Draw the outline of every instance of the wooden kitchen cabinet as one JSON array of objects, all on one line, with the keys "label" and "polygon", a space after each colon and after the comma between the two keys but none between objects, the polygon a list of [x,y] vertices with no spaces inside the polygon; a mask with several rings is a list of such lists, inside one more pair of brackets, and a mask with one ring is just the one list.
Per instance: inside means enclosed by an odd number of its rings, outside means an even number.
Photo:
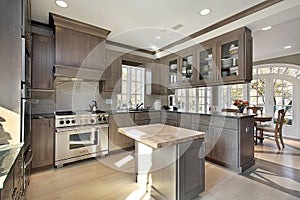
[{"label": "wooden kitchen cabinet", "polygon": [[179,61],[180,59],[178,55],[174,54],[172,54],[166,58],[166,65],[168,69],[168,87],[171,88],[175,88],[179,86],[180,84],[179,80],[180,72],[180,65]]},{"label": "wooden kitchen cabinet", "polygon": [[107,92],[120,93],[121,91],[121,86],[122,80],[121,82],[122,76],[122,54],[123,53],[110,50],[106,50],[106,54],[105,52],[106,58],[106,65],[105,70],[103,74],[103,78],[101,78],[105,80],[101,80],[99,86],[100,90],[100,94],[102,92]]},{"label": "wooden kitchen cabinet", "polygon": [[[47,29],[44,29],[44,31],[45,35],[40,34],[36,33],[33,33],[33,43],[32,52],[33,52],[32,59],[32,88],[35,89],[40,89],[51,90],[54,88],[53,83],[53,76],[54,54],[54,38],[51,30]],[[37,27],[36,29],[33,30],[37,30]]]},{"label": "wooden kitchen cabinet", "polygon": [[217,160],[217,161],[222,163],[225,165],[229,165],[238,166],[238,153],[235,152],[238,152],[238,131],[229,129],[213,127],[209,130],[211,137],[211,144],[215,146],[212,147],[211,154],[211,159]]},{"label": "wooden kitchen cabinet", "polygon": [[241,172],[246,169],[250,166],[254,164],[254,154],[253,131],[254,117],[235,118],[225,117],[220,117],[207,115],[203,115],[191,114],[191,129],[205,132],[205,149],[206,159],[208,160],[236,170]]},{"label": "wooden kitchen cabinet", "polygon": [[231,83],[241,83],[248,82],[252,80],[252,68],[253,64],[252,47],[252,42],[251,31],[245,27],[241,28],[233,31],[218,37],[217,40],[218,44],[217,45],[217,53],[218,57],[217,62],[218,70],[218,82],[226,84]]},{"label": "wooden kitchen cabinet", "polygon": [[97,27],[81,22],[67,18],[62,16],[51,13],[50,16],[50,23],[53,27],[55,31],[55,65],[87,68],[104,70],[105,66],[105,40],[110,31]]},{"label": "wooden kitchen cabinet", "polygon": [[216,82],[217,80],[217,71],[218,73],[216,62],[217,57],[217,53],[216,48],[217,48],[216,43],[214,40],[209,40],[211,41],[205,42],[200,44],[200,49],[197,50],[197,58],[198,56],[197,63],[197,72],[195,76],[193,77],[195,78],[194,83],[197,85],[203,86],[211,84]]},{"label": "wooden kitchen cabinet", "polygon": [[54,165],[54,140],[55,136],[54,131],[54,118],[42,118],[40,119],[33,119],[32,122],[32,150],[33,156],[32,165],[32,169],[51,167]]},{"label": "wooden kitchen cabinet", "polygon": [[118,133],[118,128],[121,127],[126,127],[135,125],[134,118],[134,113],[122,113],[118,114],[114,114],[110,115],[109,125],[109,153],[110,153],[117,150],[125,149],[129,149],[133,147],[134,147],[134,140],[122,134]]},{"label": "wooden kitchen cabinet", "polygon": [[194,83],[195,78],[197,69],[196,66],[196,51],[194,46],[189,48],[188,48],[179,52],[178,55],[180,56],[179,63],[179,79],[178,81],[181,87],[182,86],[191,87]]},{"label": "wooden kitchen cabinet", "polygon": [[167,69],[168,79],[169,79],[167,87],[171,89],[178,88],[186,88],[190,86],[196,87],[199,86],[220,85],[251,82],[252,78],[253,55],[253,44],[251,32],[248,28],[243,27],[203,42],[199,45],[194,46],[167,56],[161,59],[162,63],[164,63]]},{"label": "wooden kitchen cabinet", "polygon": [[160,79],[161,81],[161,69],[162,67],[159,61],[152,61],[154,62],[148,63],[146,65],[146,95],[161,95],[163,90],[161,89],[162,85]]},{"label": "wooden kitchen cabinet", "polygon": [[134,113],[135,117],[135,124],[138,125],[144,125],[151,124],[160,123],[161,120],[161,116],[160,111],[154,111],[148,112],[149,111],[145,112],[138,112]]},{"label": "wooden kitchen cabinet", "polygon": [[177,127],[178,125],[178,113],[174,112],[165,111],[161,111],[161,123],[168,125],[175,126]]}]

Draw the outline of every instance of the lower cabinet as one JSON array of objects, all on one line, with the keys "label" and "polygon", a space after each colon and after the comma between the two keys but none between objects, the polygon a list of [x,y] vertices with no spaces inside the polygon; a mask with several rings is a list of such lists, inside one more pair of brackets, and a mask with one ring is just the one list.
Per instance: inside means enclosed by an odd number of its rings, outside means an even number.
[{"label": "lower cabinet", "polygon": [[139,112],[135,113],[135,124],[138,125],[144,125],[151,124],[160,123],[161,119],[161,116],[160,111],[154,111],[152,112]]},{"label": "lower cabinet", "polygon": [[224,163],[222,164],[229,165],[238,166],[238,132],[235,130],[226,129],[218,128],[215,127],[210,129],[211,140],[211,144],[215,145],[211,148],[211,158],[218,161]]},{"label": "lower cabinet", "polygon": [[113,114],[110,116],[109,125],[110,125],[109,130],[109,152],[122,149],[126,149],[134,147],[134,140],[122,134],[119,134],[118,132],[118,128],[121,127],[125,127],[132,126],[135,124],[134,119],[134,113],[121,113],[119,114]]},{"label": "lower cabinet", "polygon": [[54,131],[54,118],[43,118],[41,119],[33,119],[32,122],[32,150],[33,156],[32,165],[32,169],[35,169],[45,167],[52,167],[54,164],[54,140],[55,136]]},{"label": "lower cabinet", "polygon": [[231,118],[200,115],[191,115],[191,129],[200,131],[205,133],[205,151],[206,159],[216,163],[236,170],[241,172],[245,170],[253,164],[254,164],[254,158],[253,135],[253,126],[254,124],[253,117],[235,118]]},{"label": "lower cabinet", "polygon": [[16,160],[14,165],[8,175],[4,183],[3,188],[0,192],[1,194],[1,200],[17,200],[22,199],[23,193],[23,180],[24,176],[23,169],[23,157],[21,153],[20,154]]},{"label": "lower cabinet", "polygon": [[178,124],[178,113],[174,112],[162,111],[161,114],[161,123],[172,126],[176,126],[177,128]]}]

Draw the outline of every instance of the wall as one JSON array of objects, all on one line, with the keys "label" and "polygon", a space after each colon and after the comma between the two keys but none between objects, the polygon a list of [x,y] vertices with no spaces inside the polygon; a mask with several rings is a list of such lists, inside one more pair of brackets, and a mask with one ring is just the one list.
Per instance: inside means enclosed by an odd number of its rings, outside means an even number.
[{"label": "wall", "polygon": [[55,94],[54,91],[32,91],[32,114],[45,114],[54,113],[55,105],[55,101],[54,103],[55,98]]}]

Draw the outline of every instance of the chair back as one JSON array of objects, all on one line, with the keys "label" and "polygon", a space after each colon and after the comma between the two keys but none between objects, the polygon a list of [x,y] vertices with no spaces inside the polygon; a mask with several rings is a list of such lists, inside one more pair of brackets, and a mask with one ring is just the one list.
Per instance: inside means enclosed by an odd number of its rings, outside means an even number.
[{"label": "chair back", "polygon": [[253,106],[252,107],[248,107],[246,108],[248,113],[249,113],[249,110],[252,110],[252,113],[257,114],[259,114],[256,112],[260,111],[260,114],[263,114],[263,109],[265,108],[261,107]]},{"label": "chair back", "polygon": [[240,111],[238,109],[224,108],[220,111],[225,112],[234,112],[238,113]]},{"label": "chair back", "polygon": [[284,109],[280,109],[279,111],[278,109],[278,117],[276,121],[275,130],[276,131],[279,133],[283,132],[282,131],[283,124],[284,120],[285,114],[286,113]]}]

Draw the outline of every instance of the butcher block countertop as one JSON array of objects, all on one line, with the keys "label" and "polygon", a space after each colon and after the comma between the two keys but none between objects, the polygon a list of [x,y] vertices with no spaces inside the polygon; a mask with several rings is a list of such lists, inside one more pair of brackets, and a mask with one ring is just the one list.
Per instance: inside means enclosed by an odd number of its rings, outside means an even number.
[{"label": "butcher block countertop", "polygon": [[204,132],[201,132],[193,130],[177,127],[167,125],[163,124],[149,124],[149,125],[122,127],[118,128],[118,132],[127,136],[137,141],[147,145],[153,148],[160,148],[185,142],[197,139],[204,138],[205,134]]}]

